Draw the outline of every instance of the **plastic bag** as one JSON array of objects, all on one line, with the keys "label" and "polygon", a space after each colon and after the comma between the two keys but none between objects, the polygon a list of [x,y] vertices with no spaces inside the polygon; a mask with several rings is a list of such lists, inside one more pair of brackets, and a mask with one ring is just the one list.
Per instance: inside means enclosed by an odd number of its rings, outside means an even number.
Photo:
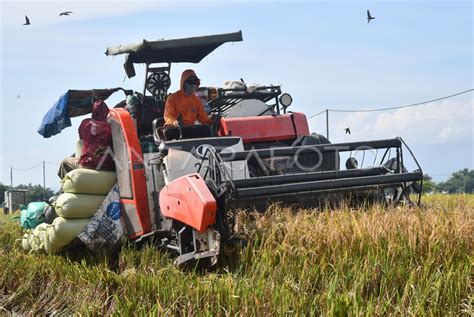
[{"label": "plastic bag", "polygon": [[20,213],[20,223],[23,228],[28,229],[33,229],[37,226],[45,221],[45,216],[44,214],[48,204],[44,202],[32,202],[28,204],[27,209],[22,209]]}]

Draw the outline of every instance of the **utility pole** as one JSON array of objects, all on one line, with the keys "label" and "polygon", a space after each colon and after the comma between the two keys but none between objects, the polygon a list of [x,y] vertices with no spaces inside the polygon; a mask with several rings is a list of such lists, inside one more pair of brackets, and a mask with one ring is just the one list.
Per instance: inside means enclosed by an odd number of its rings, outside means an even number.
[{"label": "utility pole", "polygon": [[329,111],[330,110],[326,109],[326,137],[329,141]]},{"label": "utility pole", "polygon": [[10,192],[7,196],[7,200],[8,213],[12,213],[13,212],[12,207],[13,188],[13,167],[11,167],[10,170],[10,182],[11,180]]},{"label": "utility pole", "polygon": [[43,200],[46,200],[46,194],[45,179],[45,161],[42,162],[43,168]]}]

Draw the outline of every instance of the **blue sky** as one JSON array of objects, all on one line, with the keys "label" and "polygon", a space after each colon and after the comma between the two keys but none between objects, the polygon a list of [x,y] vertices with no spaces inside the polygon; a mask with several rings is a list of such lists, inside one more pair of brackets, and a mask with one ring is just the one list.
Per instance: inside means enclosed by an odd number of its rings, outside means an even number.
[{"label": "blue sky", "polygon": [[[107,57],[104,53],[107,47],[145,39],[152,40],[223,33],[242,30],[244,41],[222,46],[198,64],[173,64],[171,92],[176,90],[181,70],[193,67],[202,79],[202,85],[221,86],[227,80],[244,78],[248,83],[277,84],[293,96],[292,110],[304,112],[309,116],[326,109],[363,109],[398,106],[432,99],[473,88],[473,9],[471,1],[327,1],[306,1],[302,2],[270,1],[192,2],[132,1],[7,1],[1,0],[1,75],[0,182],[10,185],[10,166],[18,169],[32,167],[42,161],[57,163],[73,152],[78,126],[82,118],[73,119],[74,126],[49,139],[43,139],[36,131],[44,114],[64,92],[70,89],[108,88],[117,86],[142,91],[143,71],[138,65],[136,78],[124,80],[123,57]],[[438,181],[446,179],[452,172],[464,168],[473,168],[473,93],[415,108],[375,113],[330,113],[330,138],[332,142],[341,142],[389,138],[401,135],[410,146],[425,171]],[[42,168],[13,172],[14,185],[25,183],[42,184]],[[47,163],[46,168],[46,186],[58,189],[57,165]],[[326,134],[324,115],[309,120],[311,131]],[[365,19],[368,8],[376,18],[369,25]],[[70,17],[58,17],[59,11],[75,11]],[[32,25],[23,27],[25,13],[30,17]],[[119,95],[108,102],[110,107],[120,100]],[[352,135],[344,135],[344,128],[350,126]]]}]

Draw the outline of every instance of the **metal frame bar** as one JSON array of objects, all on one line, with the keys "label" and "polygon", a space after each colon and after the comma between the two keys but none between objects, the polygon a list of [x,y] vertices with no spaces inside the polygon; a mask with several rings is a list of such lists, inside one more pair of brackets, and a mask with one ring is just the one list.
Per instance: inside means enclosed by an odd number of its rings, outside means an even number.
[{"label": "metal frame bar", "polygon": [[299,182],[316,181],[349,178],[353,178],[369,176],[383,175],[387,173],[387,169],[380,167],[376,167],[374,168],[358,169],[334,171],[325,171],[306,173],[287,175],[266,176],[247,179],[234,180],[234,185],[239,188],[252,187],[270,185],[275,185],[286,184],[294,182]]},{"label": "metal frame bar", "polygon": [[280,110],[278,106],[278,97],[281,93],[281,89],[280,86],[265,86],[261,87],[257,87],[255,92],[249,93],[247,92],[247,88],[234,88],[230,89],[218,88],[218,97],[215,98],[209,101],[209,104],[213,112],[217,111],[220,115],[226,113],[234,106],[238,103],[244,100],[249,99],[257,99],[265,103],[274,98],[276,99],[275,105],[269,107],[269,109],[276,106],[278,114],[280,114]]},{"label": "metal frame bar", "polygon": [[378,149],[392,147],[397,148],[401,147],[401,139],[398,138],[394,139],[380,140],[361,142],[353,142],[333,144],[312,145],[304,146],[285,147],[260,149],[252,149],[247,151],[243,151],[230,153],[220,153],[222,160],[226,161],[247,160],[252,157],[267,158],[279,156],[290,156],[300,154],[306,154],[315,153],[315,151],[320,151],[321,153],[334,152],[336,151],[343,152],[366,149]]},{"label": "metal frame bar", "polygon": [[380,187],[377,185],[399,185],[404,183],[422,179],[422,175],[418,173],[405,173],[401,174],[380,175],[355,178],[348,178],[327,180],[306,182],[286,184],[267,186],[261,186],[253,188],[236,188],[236,199],[276,195],[288,193],[294,193],[319,190],[336,190],[346,188],[350,189],[351,188],[369,186]]}]

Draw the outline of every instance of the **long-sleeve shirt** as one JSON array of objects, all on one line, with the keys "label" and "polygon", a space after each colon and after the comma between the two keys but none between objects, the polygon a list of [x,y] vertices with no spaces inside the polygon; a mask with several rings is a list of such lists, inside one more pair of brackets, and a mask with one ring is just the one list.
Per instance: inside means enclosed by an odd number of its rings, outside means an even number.
[{"label": "long-sleeve shirt", "polygon": [[180,90],[168,96],[165,106],[164,118],[165,120],[165,125],[173,125],[177,118],[180,113],[183,121],[183,125],[194,125],[196,120],[197,121],[204,124],[211,124],[211,120],[208,116],[199,97],[195,94],[189,95],[185,95],[183,91]]}]

